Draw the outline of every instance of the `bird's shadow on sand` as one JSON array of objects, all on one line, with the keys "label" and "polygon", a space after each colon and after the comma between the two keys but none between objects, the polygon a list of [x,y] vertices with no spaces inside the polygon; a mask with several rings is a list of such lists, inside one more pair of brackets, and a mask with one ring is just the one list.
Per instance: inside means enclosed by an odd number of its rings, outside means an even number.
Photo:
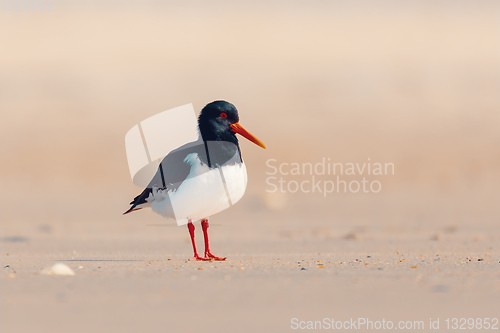
[{"label": "bird's shadow on sand", "polygon": [[[148,224],[144,226],[151,227],[168,227],[175,228],[187,226],[188,225],[181,225],[179,226],[175,224]],[[227,228],[227,225],[217,224],[210,223],[210,227],[216,226],[217,227],[222,226],[226,226]]]}]

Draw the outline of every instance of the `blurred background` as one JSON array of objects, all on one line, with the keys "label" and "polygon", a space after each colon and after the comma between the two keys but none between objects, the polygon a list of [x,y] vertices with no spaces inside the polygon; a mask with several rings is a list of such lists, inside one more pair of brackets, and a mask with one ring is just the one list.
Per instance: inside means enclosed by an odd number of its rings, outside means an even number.
[{"label": "blurred background", "polygon": [[[1,156],[0,173],[1,232],[5,236],[48,234],[59,236],[111,233],[115,236],[158,232],[143,225],[164,223],[161,217],[145,211],[124,217],[120,215],[140,189],[131,184],[124,147],[124,134],[135,124],[152,115],[191,102],[198,112],[207,103],[220,98],[231,102],[240,110],[242,124],[269,146],[265,152],[248,142],[242,144],[250,179],[247,195],[236,207],[215,220],[221,224],[262,235],[277,235],[285,229],[308,234],[315,227],[327,232],[346,226],[396,225],[402,227],[453,225],[483,226],[497,224],[500,211],[497,204],[500,158],[499,39],[498,4],[492,0],[472,4],[466,1],[354,1],[290,1],[233,3],[228,1],[202,2],[118,1],[56,2],[52,12],[2,12],[0,42],[3,48],[0,63]],[[266,193],[266,159],[282,162],[318,162],[325,157],[335,162],[389,162],[395,164],[395,176],[375,177],[384,186],[379,194],[337,194],[330,195]],[[252,219],[252,224],[228,222],[235,218]]]},{"label": "blurred background", "polygon": [[[192,103],[198,112],[209,102],[223,98],[238,107],[242,125],[269,147],[265,151],[245,140],[240,140],[249,175],[247,193],[237,205],[211,219],[215,253],[231,256],[274,253],[275,257],[295,251],[332,253],[340,243],[351,253],[361,253],[360,246],[381,253],[396,253],[390,241],[408,242],[406,248],[437,249],[435,253],[488,253],[498,256],[500,207],[498,201],[500,157],[500,39],[499,2],[489,1],[269,1],[54,1],[53,12],[11,11],[3,8],[0,14],[0,157],[0,244],[36,256],[39,249],[56,249],[49,258],[72,257],[93,258],[114,255],[117,259],[187,257],[191,254],[187,231],[146,210],[122,216],[132,198],[142,190],[131,183],[123,141],[127,131],[142,120],[177,106]],[[279,163],[316,163],[324,158],[343,163],[371,162],[394,163],[395,175],[367,177],[382,182],[381,193],[335,193],[325,197],[320,193],[268,193],[266,160],[274,159]],[[473,280],[499,293],[498,272],[494,280]],[[286,176],[286,180],[302,180],[310,177]],[[459,304],[461,292],[448,304]],[[340,303],[346,312],[354,303]],[[485,304],[479,299],[468,304]],[[378,289],[390,290],[390,284]]]}]

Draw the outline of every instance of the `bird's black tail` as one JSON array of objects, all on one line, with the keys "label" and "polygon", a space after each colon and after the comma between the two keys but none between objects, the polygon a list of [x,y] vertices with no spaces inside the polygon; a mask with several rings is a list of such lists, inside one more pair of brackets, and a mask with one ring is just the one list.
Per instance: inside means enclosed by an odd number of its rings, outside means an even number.
[{"label": "bird's black tail", "polygon": [[125,212],[122,214],[124,215],[134,211],[142,209],[142,207],[138,207],[139,205],[147,203],[147,199],[152,192],[152,188],[146,188],[142,193],[134,198],[130,203],[132,206]]}]

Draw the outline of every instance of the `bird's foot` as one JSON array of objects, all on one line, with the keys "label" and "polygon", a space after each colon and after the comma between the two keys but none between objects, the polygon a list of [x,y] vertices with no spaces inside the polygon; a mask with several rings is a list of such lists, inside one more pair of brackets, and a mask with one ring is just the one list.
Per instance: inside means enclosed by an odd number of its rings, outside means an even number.
[{"label": "bird's foot", "polygon": [[210,258],[202,257],[198,255],[193,256],[195,257],[189,259],[189,261],[211,261],[211,259]]},{"label": "bird's foot", "polygon": [[226,257],[220,257],[213,255],[210,251],[206,251],[205,254],[205,260],[210,260],[221,261],[225,261],[226,259]]}]

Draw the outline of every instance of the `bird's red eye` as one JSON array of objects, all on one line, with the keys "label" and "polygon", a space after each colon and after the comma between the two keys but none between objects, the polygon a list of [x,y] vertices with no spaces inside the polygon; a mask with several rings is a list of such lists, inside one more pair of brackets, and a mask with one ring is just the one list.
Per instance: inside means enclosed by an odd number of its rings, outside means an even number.
[{"label": "bird's red eye", "polygon": [[227,114],[226,113],[222,113],[221,112],[220,117],[224,119],[227,118]]}]

